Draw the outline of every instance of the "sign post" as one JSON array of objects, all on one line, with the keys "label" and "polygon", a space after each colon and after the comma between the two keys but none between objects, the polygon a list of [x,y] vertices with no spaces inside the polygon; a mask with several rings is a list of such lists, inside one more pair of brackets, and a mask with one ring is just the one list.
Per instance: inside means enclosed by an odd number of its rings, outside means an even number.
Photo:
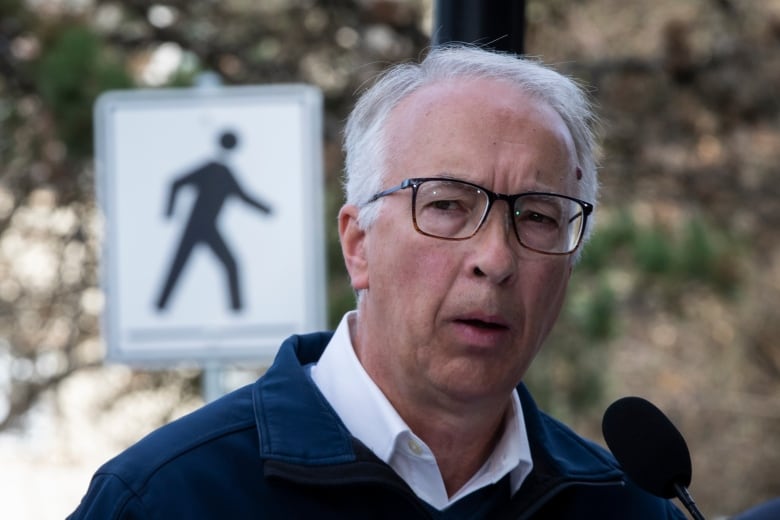
[{"label": "sign post", "polygon": [[326,327],[322,167],[321,162],[322,100],[319,89],[303,85],[264,86],[116,91],[101,95],[95,107],[96,139],[96,173],[99,203],[105,218],[101,281],[107,299],[102,321],[109,361],[160,365],[189,362],[211,365],[250,360],[267,365],[286,336]]}]

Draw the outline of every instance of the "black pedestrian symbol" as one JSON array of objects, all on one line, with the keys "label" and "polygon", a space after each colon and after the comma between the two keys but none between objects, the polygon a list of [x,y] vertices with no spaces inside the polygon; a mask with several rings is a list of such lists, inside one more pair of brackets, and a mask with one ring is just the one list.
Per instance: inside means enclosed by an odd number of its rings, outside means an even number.
[{"label": "black pedestrian symbol", "polygon": [[222,264],[227,277],[231,310],[236,311],[242,310],[242,303],[239,279],[239,267],[235,257],[222,237],[217,226],[217,218],[227,199],[233,195],[265,214],[271,214],[271,208],[266,204],[251,196],[244,191],[229,168],[225,164],[226,156],[238,145],[238,137],[234,132],[225,131],[219,137],[220,152],[218,160],[214,160],[176,179],[171,186],[166,211],[166,218],[173,215],[177,194],[181,188],[187,185],[193,186],[197,192],[188,221],[182,235],[163,287],[156,304],[157,308],[161,310],[166,308],[173,290],[182,273],[184,267],[196,246],[200,244],[207,245]]}]

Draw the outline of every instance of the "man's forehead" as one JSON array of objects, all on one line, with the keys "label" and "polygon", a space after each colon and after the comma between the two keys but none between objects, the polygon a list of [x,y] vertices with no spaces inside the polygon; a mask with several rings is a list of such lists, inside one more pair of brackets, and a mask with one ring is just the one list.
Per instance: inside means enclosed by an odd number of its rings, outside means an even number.
[{"label": "man's forehead", "polygon": [[[493,131],[498,124],[501,128],[537,127],[550,137],[570,142],[571,135],[560,114],[546,102],[507,80],[494,78],[456,77],[443,80],[422,86],[399,103],[391,113],[388,122],[388,138],[397,145],[399,139],[405,142],[417,131],[443,133],[454,132],[456,128],[468,127],[475,131]],[[413,140],[419,142],[426,135],[414,135]],[[503,134],[502,139],[511,139],[511,135]]]},{"label": "man's forehead", "polygon": [[[433,110],[451,105],[461,105],[465,103],[478,103],[486,97],[493,99],[503,99],[507,97],[516,98],[524,98],[530,101],[531,96],[517,85],[513,84],[506,80],[495,78],[483,78],[465,76],[442,79],[422,86],[401,101],[396,108],[400,108],[406,105],[413,105],[416,110]],[[532,104],[540,104],[535,100]]]},{"label": "man's forehead", "polygon": [[388,157],[392,182],[409,176],[410,171],[423,171],[427,175],[447,173],[474,181],[487,182],[486,178],[476,178],[486,171],[506,172],[506,179],[515,178],[509,173],[534,163],[532,170],[538,170],[534,178],[527,171],[524,175],[524,186],[495,186],[497,191],[510,192],[546,187],[547,191],[562,191],[561,182],[576,181],[576,161],[572,137],[560,114],[544,101],[535,97],[506,80],[475,78],[457,78],[424,86],[408,96],[389,117],[386,136],[391,153]]}]

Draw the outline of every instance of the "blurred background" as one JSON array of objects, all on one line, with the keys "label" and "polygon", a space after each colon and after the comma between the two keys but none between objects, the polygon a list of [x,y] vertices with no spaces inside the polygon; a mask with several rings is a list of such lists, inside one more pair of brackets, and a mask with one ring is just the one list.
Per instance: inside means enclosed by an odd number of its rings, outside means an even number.
[{"label": "blurred background", "polygon": [[[688,440],[695,468],[691,491],[707,517],[729,516],[780,492],[780,50],[780,0],[657,0],[651,3],[616,0],[527,0],[525,51],[580,79],[589,89],[601,119],[601,197],[596,232],[574,274],[563,318],[527,378],[543,407],[599,442],[602,411],[616,398],[630,394],[648,397],[669,415]],[[341,129],[358,92],[387,65],[419,57],[430,44],[433,25],[432,0],[125,0],[0,0],[0,514],[6,518],[62,518],[78,504],[96,467],[147,432],[201,405],[201,373],[194,366],[154,372],[104,363],[99,323],[104,301],[98,274],[103,223],[95,201],[92,122],[93,101],[109,89],[189,86],[202,71],[218,72],[226,86],[302,82],[321,87],[325,100],[324,131],[329,319],[332,326],[353,303],[336,239],[335,215],[341,202]],[[258,375],[263,367],[234,367],[229,384],[235,386]]]}]

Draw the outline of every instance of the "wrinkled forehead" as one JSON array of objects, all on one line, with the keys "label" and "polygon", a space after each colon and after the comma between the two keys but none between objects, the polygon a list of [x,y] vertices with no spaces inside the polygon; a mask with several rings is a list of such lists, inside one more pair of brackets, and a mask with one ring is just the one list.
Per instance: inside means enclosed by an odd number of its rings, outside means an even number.
[{"label": "wrinkled forehead", "polygon": [[389,169],[413,170],[426,175],[434,173],[433,168],[458,170],[480,165],[506,171],[510,170],[512,161],[544,159],[546,167],[574,173],[577,167],[572,137],[563,119],[549,104],[505,80],[474,78],[458,78],[424,86],[408,96],[395,107],[388,118],[385,135],[389,153]]},{"label": "wrinkled forehead", "polygon": [[559,113],[544,100],[514,84],[501,79],[461,77],[438,81],[422,86],[401,100],[390,112],[387,124],[387,137],[409,136],[408,132],[418,129],[422,132],[436,130],[446,131],[462,125],[479,129],[489,127],[510,128],[510,123],[520,122],[551,131],[551,136],[567,142],[572,140],[570,132]]}]

